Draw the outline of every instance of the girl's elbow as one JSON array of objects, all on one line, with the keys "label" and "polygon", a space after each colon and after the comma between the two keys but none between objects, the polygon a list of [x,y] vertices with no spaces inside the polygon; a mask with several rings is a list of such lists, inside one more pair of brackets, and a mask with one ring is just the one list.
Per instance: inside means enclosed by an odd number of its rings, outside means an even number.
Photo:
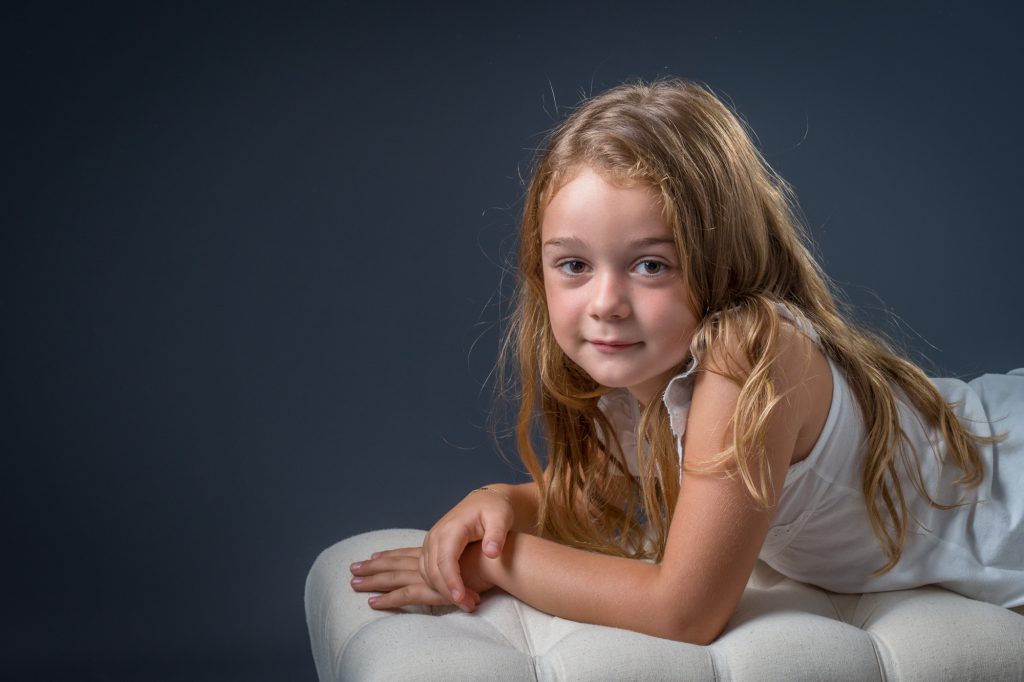
[{"label": "girl's elbow", "polygon": [[716,641],[725,629],[725,624],[720,625],[698,622],[699,618],[682,624],[677,623],[670,625],[662,636],[665,638],[680,642],[703,646],[709,645]]},{"label": "girl's elbow", "polygon": [[660,625],[661,637],[681,642],[704,646],[711,644],[724,632],[731,617],[731,612],[726,613],[716,608],[687,608],[685,609],[676,609],[664,614]]},{"label": "girl's elbow", "polygon": [[735,610],[738,600],[723,599],[720,590],[714,589],[705,590],[681,589],[680,584],[687,584],[677,576],[661,573],[654,594],[654,602],[664,606],[658,610],[656,621],[661,632],[656,636],[681,642],[704,646],[711,644],[724,632]]},{"label": "girl's elbow", "polygon": [[727,620],[719,624],[702,624],[688,631],[687,635],[691,643],[703,646],[709,645],[716,641],[724,631]]}]

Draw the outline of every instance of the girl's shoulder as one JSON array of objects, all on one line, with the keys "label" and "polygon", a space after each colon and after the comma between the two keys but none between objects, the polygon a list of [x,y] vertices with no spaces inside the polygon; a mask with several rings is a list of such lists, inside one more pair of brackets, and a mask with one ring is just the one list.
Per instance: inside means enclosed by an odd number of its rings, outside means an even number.
[{"label": "girl's shoulder", "polygon": [[[829,368],[828,361],[823,351],[818,333],[803,314],[780,303],[776,305],[779,321],[779,328],[773,347],[766,350],[763,356],[769,358],[772,370],[784,374],[780,378],[789,378],[800,380],[808,372],[808,367],[818,372]],[[746,345],[746,336],[751,332],[746,323],[733,325],[702,353],[697,369],[709,370],[716,373],[732,374],[745,379],[755,368]],[[762,354],[758,354],[756,360],[762,360]]]},{"label": "girl's shoulder", "polygon": [[774,376],[778,394],[789,392],[790,396],[783,404],[789,403],[792,416],[799,421],[799,430],[790,464],[801,461],[812,451],[826,424],[831,408],[834,378],[831,365],[816,338],[810,336],[795,323],[783,324],[780,334],[780,348],[778,364]]},{"label": "girl's shoulder", "polygon": [[[743,348],[742,327],[721,338],[719,343],[708,349],[700,363],[702,374],[717,374],[743,382],[760,380],[759,373],[767,373],[774,395],[779,398],[774,410],[775,417],[797,433],[790,464],[802,460],[812,451],[826,423],[830,411],[833,392],[833,375],[831,365],[821,346],[818,335],[806,318],[784,306],[778,305],[781,321],[774,346],[766,352],[768,363],[752,362]],[[694,387],[694,400],[698,400],[702,382],[698,380]]]}]

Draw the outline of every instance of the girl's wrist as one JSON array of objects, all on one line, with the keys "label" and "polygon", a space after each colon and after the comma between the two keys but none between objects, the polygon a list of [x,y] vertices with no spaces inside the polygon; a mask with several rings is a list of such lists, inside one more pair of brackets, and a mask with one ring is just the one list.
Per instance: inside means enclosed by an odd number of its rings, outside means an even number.
[{"label": "girl's wrist", "polygon": [[500,556],[496,559],[492,559],[484,555],[480,541],[468,544],[459,559],[461,573],[466,587],[481,593],[497,586],[496,578],[500,574],[501,562]]},{"label": "girl's wrist", "polygon": [[501,554],[493,558],[483,554],[481,543],[477,542],[472,545],[473,549],[471,562],[475,568],[480,579],[487,585],[501,588],[506,568],[506,564],[510,557],[517,533],[509,532],[503,545]]},{"label": "girl's wrist", "polygon": [[511,506],[512,504],[511,497],[507,494],[491,486],[482,486],[471,491],[470,490],[470,494],[478,492],[481,492],[498,495],[505,499]]}]

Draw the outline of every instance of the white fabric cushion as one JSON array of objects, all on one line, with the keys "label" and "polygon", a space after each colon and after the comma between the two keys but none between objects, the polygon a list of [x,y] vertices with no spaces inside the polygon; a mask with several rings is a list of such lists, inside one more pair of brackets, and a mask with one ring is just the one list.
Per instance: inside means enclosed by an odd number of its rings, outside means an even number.
[{"label": "white fabric cushion", "polygon": [[787,579],[760,562],[726,631],[709,647],[684,644],[614,628],[583,624],[546,615],[496,589],[486,595],[476,614],[466,614],[453,607],[421,607],[389,612],[374,611],[365,603],[368,595],[351,590],[349,565],[378,550],[420,545],[425,532],[417,530],[383,530],[355,536],[331,546],[317,558],[306,581],[305,604],[312,649],[321,682],[340,680],[846,680],[949,680],[1024,681],[1024,616],[935,587],[860,595],[835,594]]}]

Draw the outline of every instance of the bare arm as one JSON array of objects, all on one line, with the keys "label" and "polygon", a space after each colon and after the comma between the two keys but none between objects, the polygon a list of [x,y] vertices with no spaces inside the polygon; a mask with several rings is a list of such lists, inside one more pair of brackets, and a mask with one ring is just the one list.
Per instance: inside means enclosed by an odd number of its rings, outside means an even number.
[{"label": "bare arm", "polygon": [[[580,621],[625,628],[663,638],[696,643],[709,643],[721,633],[736,607],[757,558],[773,513],[776,498],[773,494],[766,509],[755,505],[742,483],[723,474],[689,474],[685,474],[670,527],[665,554],[661,565],[591,553],[522,533],[510,533],[500,555],[484,556],[479,541],[467,545],[461,557],[461,570],[474,590],[480,592],[496,585],[542,611]],[[768,426],[766,449],[773,492],[781,491],[800,431],[808,422],[809,406],[829,402],[831,379],[813,389],[808,381],[807,344],[789,344],[806,350],[803,354],[787,348],[779,362],[775,388],[782,399]],[[698,463],[721,451],[731,442],[731,420],[741,388],[714,372],[698,374],[688,421],[685,445],[687,462]],[[386,574],[417,559],[389,558],[378,567],[362,568],[361,575],[377,574],[360,589],[387,592],[372,602],[375,608],[395,608],[411,603],[443,603],[443,593],[426,588],[415,572]]]},{"label": "bare arm", "polygon": [[[508,533],[500,554],[484,555],[481,542],[463,543],[456,569],[473,592],[462,597],[467,611],[475,610],[479,592],[496,585],[539,610],[568,619],[628,629],[662,638],[704,644],[714,640],[725,626],[741,596],[767,530],[772,511],[756,507],[741,482],[719,474],[685,474],[670,529],[664,560],[659,564],[587,552],[524,533]],[[687,426],[686,456],[689,461],[721,451],[739,388],[715,374],[699,376]],[[417,557],[419,550],[397,550],[390,555],[361,565],[358,575],[372,576],[357,589],[387,592],[370,603],[376,608],[395,608],[410,603],[443,603],[450,599],[443,585],[432,589],[433,581],[419,582],[419,572],[407,570],[419,560],[394,555],[408,552]],[[788,462],[786,452],[791,453],[796,430],[783,418],[769,432],[769,450],[774,489],[780,490]]]},{"label": "bare arm", "polygon": [[[696,643],[712,642],[723,630],[738,603],[766,535],[774,509],[774,499],[768,509],[756,505],[740,481],[721,474],[685,474],[670,529],[664,558],[660,565],[592,553],[522,534],[510,535],[501,556],[493,559],[468,550],[466,557],[486,583],[492,583],[538,609],[564,618],[623,628],[665,638]],[[698,462],[720,452],[731,443],[731,423],[741,387],[718,375],[707,371],[697,377],[684,445],[688,462]],[[782,488],[808,401],[821,398],[806,391],[795,391],[781,402],[770,423],[766,446],[774,492]],[[801,373],[781,368],[776,385],[779,395],[802,378]],[[782,362],[803,362],[798,353]]]},{"label": "bare arm", "polygon": [[[508,533],[500,554],[485,556],[481,542],[466,543],[456,567],[472,593],[463,596],[466,611],[476,609],[477,593],[496,585],[539,610],[564,618],[627,629],[667,639],[704,644],[717,638],[736,607],[767,531],[772,509],[757,508],[740,482],[722,475],[699,475],[685,474],[661,565],[583,551],[525,533]],[[358,575],[378,574],[357,589],[387,592],[370,602],[376,608],[395,608],[411,603],[444,603],[450,600],[443,587],[429,588],[434,582],[420,583],[418,571],[408,571],[409,558],[388,556],[361,564]],[[728,380],[709,374],[695,389],[686,439],[687,460],[720,450],[729,416]],[[779,425],[769,435],[774,490],[781,489],[787,462],[777,452],[791,451],[795,430]],[[699,386],[722,389],[717,399],[710,394],[698,409]],[[417,558],[420,550],[410,550]]]}]

